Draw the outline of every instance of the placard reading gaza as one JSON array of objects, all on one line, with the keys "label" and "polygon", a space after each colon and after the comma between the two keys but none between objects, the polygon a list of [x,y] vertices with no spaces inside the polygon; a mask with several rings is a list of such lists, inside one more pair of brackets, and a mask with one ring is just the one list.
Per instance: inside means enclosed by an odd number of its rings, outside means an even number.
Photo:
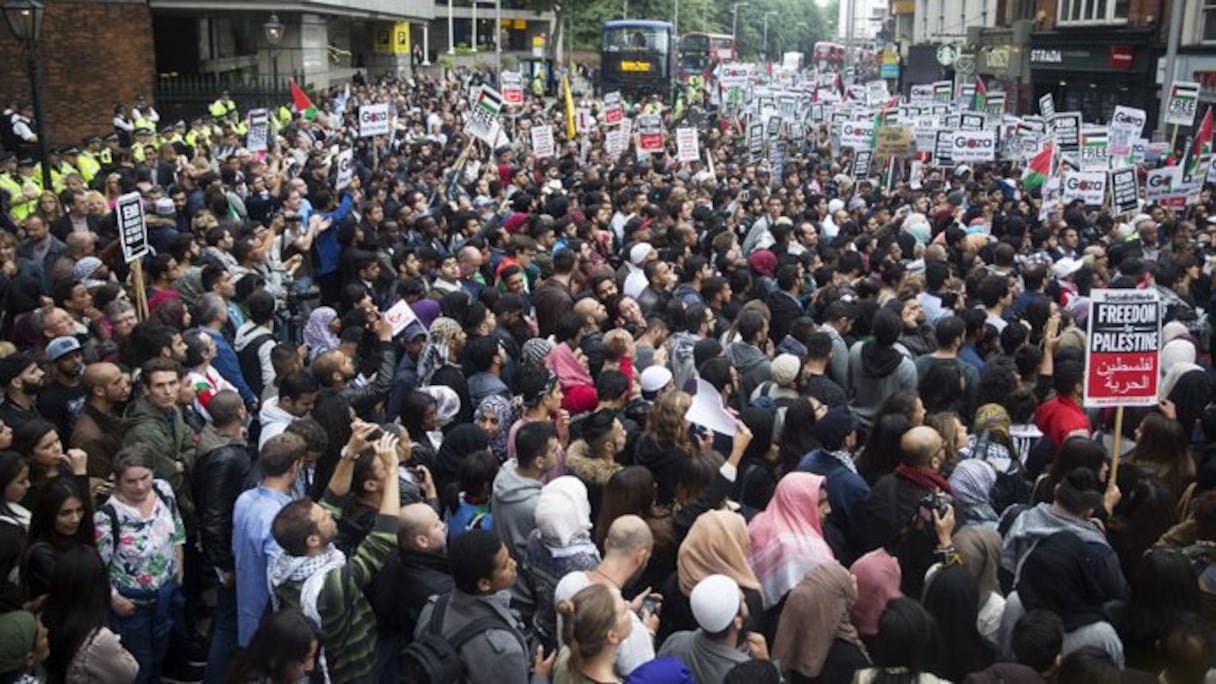
[{"label": "placard reading gaza", "polygon": [[995,158],[996,144],[994,131],[960,131],[952,133],[951,159],[956,163],[963,163],[993,161]]},{"label": "placard reading gaza", "polygon": [[1092,290],[1091,295],[1092,304],[1088,324],[1084,402],[1086,406],[1152,406],[1157,404],[1161,318],[1160,305],[1156,290]]}]

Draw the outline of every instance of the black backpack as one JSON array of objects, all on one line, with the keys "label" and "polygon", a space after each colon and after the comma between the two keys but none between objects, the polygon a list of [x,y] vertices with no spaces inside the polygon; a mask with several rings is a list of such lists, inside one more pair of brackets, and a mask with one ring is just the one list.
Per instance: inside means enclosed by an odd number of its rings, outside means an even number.
[{"label": "black backpack", "polygon": [[506,628],[518,639],[525,654],[529,655],[527,645],[518,631],[497,613],[476,619],[457,632],[450,638],[445,638],[442,632],[442,625],[451,597],[451,593],[440,596],[436,601],[426,631],[403,649],[399,658],[400,668],[399,681],[414,684],[449,684],[465,681],[466,668],[460,653],[464,645],[476,636],[491,629]]},{"label": "black backpack", "polygon": [[274,334],[263,333],[249,342],[237,355],[240,371],[254,395],[260,398],[264,389],[259,351],[262,346],[275,340]]}]

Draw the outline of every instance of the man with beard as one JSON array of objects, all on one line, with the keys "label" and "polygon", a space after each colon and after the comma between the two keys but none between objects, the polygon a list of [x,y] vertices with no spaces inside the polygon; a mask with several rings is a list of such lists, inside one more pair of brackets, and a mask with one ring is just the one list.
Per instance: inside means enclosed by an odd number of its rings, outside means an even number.
[{"label": "man with beard", "polygon": [[82,375],[84,368],[84,353],[80,343],[75,337],[66,336],[54,338],[47,346],[46,356],[49,363],[50,377],[39,394],[37,404],[38,410],[42,417],[54,423],[61,438],[65,443],[70,439],[73,426],[84,405],[85,390],[82,383]]},{"label": "man with beard", "polygon": [[118,365],[107,362],[98,362],[86,367],[83,376],[84,389],[87,393],[84,405],[72,431],[69,443],[70,448],[82,449],[88,456],[88,474],[93,481],[100,483],[112,475],[112,459],[122,447],[122,424],[119,408],[129,400],[131,392],[131,382],[129,377]]},{"label": "man with beard", "polygon": [[[932,327],[927,324],[925,311],[914,294],[909,294],[902,298],[902,306],[899,311],[903,328],[897,342],[902,344],[912,359],[931,353],[937,349],[937,341]],[[894,311],[896,304],[891,304]]]},{"label": "man with beard", "polygon": [[683,389],[696,372],[694,349],[697,343],[709,335],[713,327],[713,314],[705,305],[694,304],[685,308],[682,323],[682,329],[671,336],[670,343],[672,372],[675,387]]},{"label": "man with beard", "polygon": [[340,457],[341,446],[350,438],[352,419],[356,416],[372,422],[380,422],[376,407],[391,392],[395,360],[391,325],[382,317],[376,326],[379,348],[379,359],[374,382],[357,388],[353,382],[357,374],[354,360],[341,351],[332,351],[321,354],[313,361],[311,371],[320,388],[312,414],[330,436],[329,449],[317,462],[313,490],[308,494],[318,501]]},{"label": "man with beard", "polygon": [[20,352],[0,359],[0,383],[2,383],[4,395],[0,403],[0,420],[11,429],[15,429],[26,422],[39,416],[36,409],[37,397],[42,388],[44,373],[28,353]]}]

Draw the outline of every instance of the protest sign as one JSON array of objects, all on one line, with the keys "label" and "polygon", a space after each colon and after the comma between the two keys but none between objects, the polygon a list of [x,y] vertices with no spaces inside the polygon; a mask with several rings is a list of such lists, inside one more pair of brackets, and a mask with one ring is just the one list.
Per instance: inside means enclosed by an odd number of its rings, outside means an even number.
[{"label": "protest sign", "polygon": [[1080,138],[1082,127],[1082,116],[1080,112],[1065,112],[1056,114],[1050,118],[1052,128],[1057,138],[1057,143],[1061,152],[1080,153]]},{"label": "protest sign", "polygon": [[483,84],[477,90],[473,97],[465,122],[465,131],[481,140],[493,147],[499,131],[498,118],[503,105],[502,95],[490,87]]},{"label": "protest sign", "polygon": [[500,73],[500,80],[499,84],[504,102],[511,105],[522,105],[524,98],[524,94],[521,74],[514,71],[505,70]]},{"label": "protest sign", "polygon": [[959,116],[958,129],[964,131],[982,131],[985,127],[986,118],[984,114],[968,113],[964,113]]},{"label": "protest sign", "polygon": [[336,158],[337,170],[335,186],[338,191],[341,191],[351,183],[354,177],[355,169],[353,158],[353,149],[346,149],[338,154]]},{"label": "protest sign", "polygon": [[955,162],[952,155],[954,132],[946,130],[940,130],[936,132],[936,138],[933,150],[933,161],[934,165],[944,167],[953,166]]},{"label": "protest sign", "polygon": [[952,102],[954,90],[952,81],[946,80],[937,81],[932,84],[933,92],[933,101],[940,103],[947,103]]},{"label": "protest sign", "polygon": [[1168,124],[1183,126],[1189,126],[1193,125],[1198,103],[1201,85],[1197,82],[1183,81],[1175,81],[1171,84],[1169,97],[1164,120]]},{"label": "protest sign", "polygon": [[872,120],[862,120],[860,121],[852,121],[843,123],[841,127],[841,146],[846,147],[852,147],[854,151],[871,149],[874,131],[874,124]]},{"label": "protest sign", "polygon": [[269,135],[269,118],[268,109],[253,109],[248,113],[249,127],[246,143],[247,149],[251,152],[263,152],[268,149]]},{"label": "protest sign", "polygon": [[762,123],[754,122],[748,126],[748,147],[751,163],[756,163],[761,157],[763,149],[764,139],[764,127]]},{"label": "protest sign", "polygon": [[402,299],[383,314],[386,321],[390,324],[392,331],[392,336],[395,337],[403,332],[408,325],[417,320],[417,316],[406,300]]},{"label": "protest sign", "polygon": [[690,127],[677,128],[676,134],[677,150],[677,159],[680,161],[696,161],[700,159],[699,140],[696,128]]},{"label": "protest sign", "polygon": [[139,192],[132,192],[120,196],[115,205],[115,214],[117,218],[123,256],[126,263],[131,263],[145,256],[149,251],[147,229],[142,199]]},{"label": "protest sign", "polygon": [[379,103],[359,106],[359,137],[370,137],[378,135],[388,135],[390,131],[389,103]]},{"label": "protest sign", "polygon": [[621,96],[619,91],[615,91],[604,94],[604,120],[606,125],[615,125],[621,122],[623,115],[621,104]]},{"label": "protest sign", "polygon": [[956,163],[968,163],[994,161],[996,148],[995,131],[968,131],[960,130],[952,134],[951,158]]},{"label": "protest sign", "polygon": [[934,88],[933,84],[917,84],[911,86],[909,100],[914,103],[922,103],[926,104],[933,101],[934,92]]},{"label": "protest sign", "polygon": [[1077,200],[1083,201],[1086,205],[1095,206],[1100,206],[1104,204],[1107,175],[1105,172],[1065,172],[1063,183],[1063,201],[1067,203]]},{"label": "protest sign", "polygon": [[1123,168],[1111,172],[1112,204],[1115,211],[1121,213],[1135,211],[1138,207],[1138,176],[1136,168]]},{"label": "protest sign", "polygon": [[855,153],[852,176],[856,181],[870,176],[872,172],[871,168],[873,159],[873,152],[869,150],[860,150]]},{"label": "protest sign", "polygon": [[738,429],[734,419],[723,406],[721,396],[713,385],[699,377],[696,381],[697,390],[684,417],[688,422],[724,435],[733,436]]},{"label": "protest sign", "polygon": [[1052,94],[1048,93],[1039,98],[1039,103],[1040,113],[1043,117],[1045,119],[1049,121],[1054,117],[1056,113]]},{"label": "protest sign", "polygon": [[534,125],[530,131],[533,154],[538,158],[543,158],[555,156],[555,143],[552,125]]},{"label": "protest sign", "polygon": [[1165,167],[1158,169],[1151,169],[1147,171],[1145,185],[1145,200],[1149,203],[1160,203],[1173,196],[1175,187],[1178,183],[1179,167]]},{"label": "protest sign", "polygon": [[1144,110],[1120,105],[1115,107],[1108,126],[1109,136],[1109,152],[1111,156],[1123,156],[1129,154],[1132,142],[1140,137],[1147,121],[1147,114]]},{"label": "protest sign", "polygon": [[662,119],[658,114],[643,114],[638,117],[638,148],[640,153],[657,153],[662,152],[663,148]]},{"label": "protest sign", "polygon": [[875,137],[875,151],[878,156],[885,159],[893,156],[902,157],[907,155],[913,139],[913,135],[910,128],[903,126],[889,126],[879,129]]},{"label": "protest sign", "polygon": [[1105,131],[1094,131],[1082,133],[1082,144],[1080,152],[1080,161],[1081,169],[1087,171],[1107,170],[1108,166],[1108,138]]},{"label": "protest sign", "polygon": [[1084,404],[1088,407],[1129,406],[1157,406],[1160,358],[1161,308],[1156,289],[1145,289],[1093,290],[1090,295],[1091,305],[1087,328],[1086,365]]}]

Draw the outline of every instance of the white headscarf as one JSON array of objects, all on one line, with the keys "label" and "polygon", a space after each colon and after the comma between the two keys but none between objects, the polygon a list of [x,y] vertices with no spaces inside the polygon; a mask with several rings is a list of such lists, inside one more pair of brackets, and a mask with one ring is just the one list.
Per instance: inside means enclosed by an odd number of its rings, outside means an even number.
[{"label": "white headscarf", "polygon": [[539,496],[534,513],[535,523],[546,543],[555,543],[560,546],[566,546],[579,535],[588,536],[591,529],[590,508],[586,486],[578,478],[571,476],[560,476],[544,486]]}]

